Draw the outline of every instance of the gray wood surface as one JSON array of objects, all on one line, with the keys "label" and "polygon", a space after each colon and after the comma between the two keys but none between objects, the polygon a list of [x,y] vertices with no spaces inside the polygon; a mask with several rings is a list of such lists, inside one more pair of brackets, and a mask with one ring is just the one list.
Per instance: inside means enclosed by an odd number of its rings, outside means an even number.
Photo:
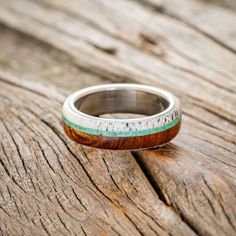
[{"label": "gray wood surface", "polygon": [[[0,0],[0,235],[189,235],[236,235],[236,229],[236,21],[235,4],[229,0],[222,1],[184,0],[90,0],[37,0]],[[158,149],[135,152],[97,150],[75,144],[66,137],[60,125],[62,104],[67,95],[80,88],[92,85],[116,82],[128,82],[149,84],[168,89],[180,98],[183,110],[183,127],[178,137],[169,144]]]}]

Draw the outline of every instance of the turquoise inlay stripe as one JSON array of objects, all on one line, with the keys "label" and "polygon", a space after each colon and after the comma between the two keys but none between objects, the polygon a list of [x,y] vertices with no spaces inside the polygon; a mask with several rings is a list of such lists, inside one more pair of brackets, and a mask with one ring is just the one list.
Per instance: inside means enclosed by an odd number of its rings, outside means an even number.
[{"label": "turquoise inlay stripe", "polygon": [[69,126],[74,129],[82,132],[90,134],[106,136],[113,137],[123,137],[142,136],[147,135],[163,131],[171,128],[181,121],[181,116],[180,116],[171,122],[163,126],[145,130],[135,131],[119,131],[117,132],[113,131],[109,131],[97,130],[80,126],[71,122],[67,118],[63,117],[64,122]]}]

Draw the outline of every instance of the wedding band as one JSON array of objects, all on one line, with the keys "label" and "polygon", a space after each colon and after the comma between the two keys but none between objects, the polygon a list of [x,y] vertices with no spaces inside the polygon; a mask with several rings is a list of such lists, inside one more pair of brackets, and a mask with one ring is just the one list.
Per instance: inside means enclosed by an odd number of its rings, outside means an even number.
[{"label": "wedding band", "polygon": [[101,149],[126,150],[133,150],[149,148],[158,146],[168,142],[174,138],[178,134],[181,123],[181,113],[179,100],[172,94],[162,89],[146,85],[132,84],[108,84],[102,85],[94,86],[79,90],[75,92],[66,99],[63,106],[63,124],[65,132],[69,138],[81,144]]}]

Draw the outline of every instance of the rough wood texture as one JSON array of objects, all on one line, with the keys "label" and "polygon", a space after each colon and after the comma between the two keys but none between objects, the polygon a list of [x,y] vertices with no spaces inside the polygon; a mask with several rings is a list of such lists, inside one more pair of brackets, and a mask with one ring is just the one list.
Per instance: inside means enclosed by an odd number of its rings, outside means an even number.
[{"label": "rough wood texture", "polygon": [[[0,0],[0,7],[0,154],[0,234],[5,235],[225,235],[236,235],[236,93],[235,12],[231,9],[207,1],[185,0],[164,1],[152,0],[124,1],[94,0],[40,0],[36,1],[24,0]],[[100,151],[78,145],[66,137],[60,124],[61,114],[61,104],[67,95],[78,88],[108,82],[133,82],[150,84],[162,87],[175,93],[181,99],[183,110],[183,126],[179,136],[167,146],[154,150],[135,152]]]}]

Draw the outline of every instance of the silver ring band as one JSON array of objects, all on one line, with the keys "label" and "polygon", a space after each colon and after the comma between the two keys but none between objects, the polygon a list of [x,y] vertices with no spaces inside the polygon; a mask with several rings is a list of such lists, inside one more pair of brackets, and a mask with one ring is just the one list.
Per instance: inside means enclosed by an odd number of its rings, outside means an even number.
[{"label": "silver ring band", "polygon": [[[143,136],[153,134],[167,130],[173,127],[181,121],[181,113],[179,101],[174,95],[162,89],[146,85],[130,84],[109,84],[105,85],[93,86],[75,92],[67,98],[63,106],[63,119],[65,124],[77,131],[93,135],[109,137],[132,137]],[[119,116],[115,118],[108,117],[104,114],[112,114],[113,116],[122,113],[123,117]],[[131,113],[137,115],[133,118],[124,116]]]}]

